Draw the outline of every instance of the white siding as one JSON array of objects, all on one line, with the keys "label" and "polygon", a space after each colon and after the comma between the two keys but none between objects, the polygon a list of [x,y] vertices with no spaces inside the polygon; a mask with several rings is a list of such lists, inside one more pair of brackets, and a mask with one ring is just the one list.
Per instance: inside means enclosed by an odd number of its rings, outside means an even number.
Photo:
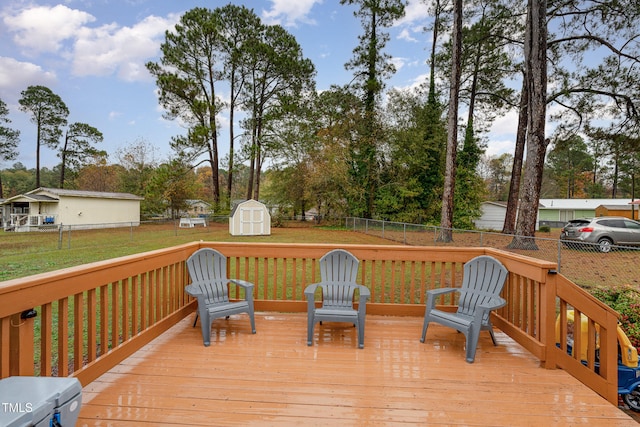
[{"label": "white siding", "polygon": [[270,235],[270,215],[265,205],[255,200],[249,200],[239,204],[234,211],[229,220],[229,230],[231,235]]},{"label": "white siding", "polygon": [[506,208],[505,206],[493,203],[483,203],[481,206],[482,216],[474,221],[475,227],[482,230],[494,230],[501,231],[503,227],[506,213]]}]

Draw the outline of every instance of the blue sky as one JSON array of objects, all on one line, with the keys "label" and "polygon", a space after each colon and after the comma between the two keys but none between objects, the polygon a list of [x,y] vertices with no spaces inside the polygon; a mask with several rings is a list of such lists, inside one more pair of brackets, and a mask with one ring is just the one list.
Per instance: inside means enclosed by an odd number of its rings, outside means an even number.
[{"label": "blue sky", "polygon": [[[28,168],[35,167],[35,127],[18,107],[20,92],[31,85],[44,85],[59,95],[70,109],[69,122],[84,122],[96,127],[104,134],[104,142],[99,146],[111,155],[110,161],[115,163],[114,152],[140,140],[146,140],[155,147],[157,160],[165,160],[170,153],[169,144],[171,137],[186,132],[178,124],[164,119],[155,94],[156,85],[143,64],[159,59],[159,46],[164,40],[164,33],[178,21],[182,13],[194,7],[216,7],[231,3],[253,8],[265,23],[280,24],[293,34],[302,47],[304,56],[313,62],[317,71],[317,89],[322,90],[333,84],[345,84],[352,80],[352,72],[344,70],[344,65],[351,57],[361,31],[359,19],[353,16],[353,7],[340,5],[338,0],[193,1],[189,0],[93,0],[41,1],[5,0],[0,8],[0,97],[10,108],[11,127],[22,131],[18,160]],[[421,0],[409,0],[405,16],[389,30],[391,38],[385,51],[391,55],[398,71],[386,86],[406,88],[423,83],[428,73],[426,61],[432,35],[424,30],[430,19],[426,6]],[[509,114],[494,123],[487,154],[511,152],[516,116]],[[42,166],[51,167],[60,161],[50,149],[42,148]],[[15,162],[9,162],[0,166],[5,169]],[[221,124],[225,126],[225,118],[221,116]]]}]

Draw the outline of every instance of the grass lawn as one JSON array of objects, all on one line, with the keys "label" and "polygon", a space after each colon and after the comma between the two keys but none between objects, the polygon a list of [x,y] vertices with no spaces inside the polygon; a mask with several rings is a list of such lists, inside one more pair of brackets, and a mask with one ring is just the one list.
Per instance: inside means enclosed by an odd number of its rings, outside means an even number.
[{"label": "grass lawn", "polygon": [[184,229],[178,228],[173,223],[143,224],[138,227],[114,229],[84,230],[70,232],[32,232],[26,233],[0,232],[0,281],[23,277],[30,275],[153,250],[196,241],[243,242],[298,243],[390,244],[395,243],[382,238],[337,228],[316,227],[308,223],[292,222],[281,228],[271,228],[271,236],[230,236],[227,224],[212,223],[207,227],[201,227]]}]

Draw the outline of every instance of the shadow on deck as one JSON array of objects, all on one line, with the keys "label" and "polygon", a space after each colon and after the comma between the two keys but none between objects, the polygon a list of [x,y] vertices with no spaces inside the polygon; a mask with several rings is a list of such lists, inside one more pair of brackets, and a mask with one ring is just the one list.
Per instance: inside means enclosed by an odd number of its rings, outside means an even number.
[{"label": "shadow on deck", "polygon": [[228,426],[233,425],[395,425],[442,425],[513,426],[590,425],[627,426],[636,424],[630,417],[563,370],[540,369],[538,359],[502,332],[496,331],[499,346],[494,347],[487,332],[481,334],[475,364],[464,362],[464,335],[435,324],[430,326],[425,345],[419,342],[423,318],[367,315],[364,350],[357,349],[356,332],[352,325],[327,323],[316,326],[314,347],[306,346],[306,314],[256,313],[257,334],[251,335],[248,317],[241,315],[214,321],[211,347],[203,347],[199,326],[192,329],[193,316],[188,316],[161,336],[85,387],[78,426],[101,425],[123,426],[142,425]]}]

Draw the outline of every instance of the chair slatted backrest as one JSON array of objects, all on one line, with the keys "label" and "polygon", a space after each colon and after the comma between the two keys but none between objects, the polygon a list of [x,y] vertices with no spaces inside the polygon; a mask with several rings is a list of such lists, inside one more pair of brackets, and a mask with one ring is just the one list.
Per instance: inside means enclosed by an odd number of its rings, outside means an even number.
[{"label": "chair slatted backrest", "polygon": [[359,260],[349,252],[345,250],[337,249],[331,251],[323,256],[320,260],[320,271],[322,283],[323,303],[323,307],[338,307],[349,308],[353,307],[353,299],[355,291],[358,287],[356,281],[359,264]]},{"label": "chair slatted backrest", "polygon": [[[499,296],[505,283],[508,273],[505,267],[498,261],[494,258],[489,256],[479,256],[464,264],[463,281],[460,291],[458,306],[458,313],[472,316],[475,312],[475,307],[495,297]],[[487,313],[483,319],[483,323],[487,322],[489,314]]]},{"label": "chair slatted backrest", "polygon": [[204,248],[197,251],[188,258],[187,263],[188,271],[193,284],[199,287],[206,299],[210,303],[222,303],[229,302],[228,291],[227,264],[226,257],[216,250],[208,248]]}]

